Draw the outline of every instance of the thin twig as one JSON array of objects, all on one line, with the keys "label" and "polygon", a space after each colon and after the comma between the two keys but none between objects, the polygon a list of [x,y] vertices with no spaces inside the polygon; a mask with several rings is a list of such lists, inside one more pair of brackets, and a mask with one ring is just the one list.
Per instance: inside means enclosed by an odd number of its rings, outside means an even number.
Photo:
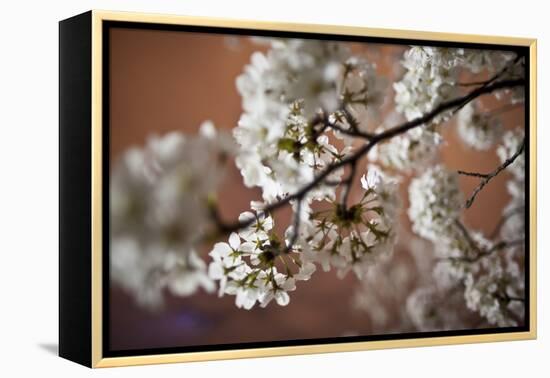
[{"label": "thin twig", "polygon": [[359,122],[358,122],[348,109],[346,104],[345,103],[342,107],[342,111],[346,120],[350,126],[351,129],[355,131],[358,131]]},{"label": "thin twig", "polygon": [[480,80],[482,81],[463,82],[457,82],[456,85],[463,87],[477,86],[485,84],[488,81],[484,81]]},{"label": "thin twig", "polygon": [[[476,89],[482,89],[487,87],[498,81],[500,78],[520,61],[522,57],[518,54],[513,61],[504,67],[496,74],[488,80],[484,82],[479,83],[481,86]],[[465,102],[456,107],[453,111],[451,115],[452,116],[453,116],[461,110],[468,102]]]},{"label": "thin twig", "polygon": [[514,162],[518,156],[519,156],[523,153],[525,146],[525,138],[523,141],[519,149],[509,158],[499,166],[493,171],[488,174],[478,177],[484,177],[476,188],[475,188],[470,197],[466,202],[464,206],[466,208],[470,208],[479,192],[495,177],[502,171]]},{"label": "thin twig", "polygon": [[342,194],[341,203],[344,209],[348,208],[347,207],[347,203],[348,199],[357,169],[357,162],[355,161],[351,163],[350,164],[350,171],[348,176],[345,181],[344,179],[342,182],[345,186],[344,186]]},{"label": "thin twig", "polygon": [[517,54],[513,61],[508,64],[504,67],[496,74],[491,78],[490,79],[485,81],[481,80],[482,81],[462,82],[455,83],[459,86],[467,87],[470,86],[474,86],[485,85],[490,84],[502,77],[505,73],[516,65],[521,60],[522,56]]},{"label": "thin twig", "polygon": [[456,219],[455,223],[467,241],[470,245],[473,250],[475,250],[478,254],[482,254],[483,252],[471,236],[468,230],[464,225],[463,223]]},{"label": "thin twig", "polygon": [[475,177],[484,178],[488,177],[488,174],[486,174],[475,172],[471,172],[459,170],[456,172],[461,175],[471,176]]},{"label": "thin twig", "polygon": [[293,229],[291,237],[283,253],[287,253],[291,252],[298,238],[299,234],[299,230],[301,222],[301,211],[302,203],[303,199],[298,199],[297,201],[296,210],[294,214],[293,227]]},{"label": "thin twig", "polygon": [[327,123],[327,128],[330,128],[348,136],[356,137],[368,140],[372,139],[374,135],[369,133],[364,132],[357,130],[346,129],[336,124],[332,123]]}]

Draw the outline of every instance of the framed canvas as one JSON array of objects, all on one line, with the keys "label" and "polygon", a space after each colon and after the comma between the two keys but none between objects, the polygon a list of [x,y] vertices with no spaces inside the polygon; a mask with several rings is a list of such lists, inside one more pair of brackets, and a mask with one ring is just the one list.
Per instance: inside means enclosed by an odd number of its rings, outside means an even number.
[{"label": "framed canvas", "polygon": [[60,22],[60,189],[59,352],[62,357],[90,367],[98,367],[528,339],[536,338],[536,40],[338,26],[274,23],[160,15],[91,11]]}]

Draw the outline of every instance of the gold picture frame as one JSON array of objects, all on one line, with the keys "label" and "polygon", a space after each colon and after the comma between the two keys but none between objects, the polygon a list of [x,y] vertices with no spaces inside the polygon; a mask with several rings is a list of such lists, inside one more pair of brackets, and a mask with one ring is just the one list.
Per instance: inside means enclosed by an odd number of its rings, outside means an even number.
[{"label": "gold picture frame", "polygon": [[[65,152],[77,159],[81,159],[81,166],[89,163],[89,180],[82,185],[92,185],[86,193],[62,193],[68,207],[81,198],[89,198],[85,204],[89,211],[90,219],[82,224],[79,232],[87,233],[89,239],[71,240],[60,242],[60,355],[67,358],[91,367],[106,367],[226,359],[353,351],[393,348],[536,339],[537,334],[536,265],[536,98],[536,65],[537,43],[535,39],[399,30],[345,26],[267,22],[153,14],[101,11],[95,10],[60,23],[60,75],[65,76],[68,65],[67,60],[83,48],[87,53],[79,59],[89,59],[89,76],[83,89],[84,96],[70,98],[62,93],[60,98],[61,128],[61,180],[63,185],[63,168],[68,176],[73,171],[62,162],[70,155],[64,155],[64,145],[77,137],[90,144],[89,148],[90,156],[76,157],[73,150]],[[104,263],[102,225],[105,210],[103,206],[105,164],[102,160],[104,144],[103,127],[103,106],[104,64],[103,53],[104,23],[110,21],[221,28],[233,28],[254,30],[328,34],[336,36],[356,36],[388,38],[407,40],[437,41],[526,47],[529,52],[529,96],[528,111],[530,134],[529,147],[529,186],[530,190],[529,243],[529,308],[528,331],[497,333],[339,343],[196,352],[112,357],[105,357],[103,351],[103,267]],[[74,225],[69,224],[71,213],[61,203],[61,217],[66,220],[61,230],[60,239],[65,239]],[[80,101],[84,113],[72,120],[71,115],[63,116],[75,98]],[[83,127],[81,132],[74,130],[77,126],[74,121],[89,120],[89,128]],[[75,278],[68,269],[86,272],[85,277]],[[69,249],[73,254],[80,253],[80,249],[90,250],[81,258],[69,256]],[[62,92],[71,79],[62,77],[60,84]],[[89,280],[89,286],[83,287],[72,279]],[[83,302],[74,302],[79,290],[83,296]],[[82,40],[77,41],[75,35],[78,31],[85,34]],[[83,319],[81,314],[90,312]],[[73,77],[82,77],[76,72]],[[79,343],[86,344],[80,348]]]}]

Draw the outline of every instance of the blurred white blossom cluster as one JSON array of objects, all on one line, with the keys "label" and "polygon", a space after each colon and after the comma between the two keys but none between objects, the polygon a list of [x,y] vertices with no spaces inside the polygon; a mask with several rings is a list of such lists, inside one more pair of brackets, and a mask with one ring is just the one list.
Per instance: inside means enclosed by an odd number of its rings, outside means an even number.
[{"label": "blurred white blossom cluster", "polygon": [[459,112],[457,121],[458,125],[457,129],[460,137],[466,146],[470,147],[476,150],[485,151],[494,146],[498,141],[502,134],[502,124],[499,118],[487,112],[480,112],[474,104],[469,103]]},{"label": "blurred white blossom cluster", "polygon": [[[468,229],[463,223],[461,210],[464,200],[458,184],[458,175],[438,165],[412,181],[409,190],[410,205],[409,214],[414,232],[434,243],[437,261],[434,267],[435,288],[439,288],[438,295],[447,291],[462,287],[464,291],[464,300],[469,309],[477,312],[491,324],[501,326],[517,326],[521,320],[524,312],[524,275],[522,266],[524,254],[524,224],[512,223],[510,219],[503,218],[504,223],[501,231],[514,227],[514,231],[496,237],[496,241],[490,240],[479,231]],[[497,150],[503,162],[518,151],[523,139],[520,132],[507,132],[503,140],[504,144]],[[504,210],[504,217],[513,205],[524,206],[524,201],[517,201],[512,193],[512,205],[508,205]],[[524,214],[523,210],[511,216],[520,215],[522,221]],[[522,155],[514,164],[521,166]],[[512,188],[515,181],[511,180],[508,184]],[[526,192],[522,187],[521,192]]]},{"label": "blurred white blossom cluster", "polygon": [[110,254],[111,278],[135,296],[140,304],[153,308],[162,304],[163,292],[166,288],[175,295],[186,296],[192,294],[200,287],[209,292],[214,291],[214,282],[207,276],[205,260],[198,256],[196,248],[209,227],[208,200],[215,194],[224,175],[224,165],[234,153],[235,146],[229,135],[218,132],[212,123],[206,121],[201,127],[199,136],[190,137],[178,132],[172,132],[161,137],[151,136],[144,148],[135,147],[128,149],[111,169],[110,186]]},{"label": "blurred white blossom cluster", "polygon": [[[389,80],[378,73],[377,65],[344,43],[302,39],[259,39],[262,51],[253,53],[242,74],[235,79],[242,102],[242,113],[231,135],[218,132],[211,123],[205,123],[197,136],[189,137],[177,132],[149,139],[143,148],[129,148],[112,168],[110,193],[111,237],[111,278],[144,305],[154,308],[161,304],[165,290],[184,297],[200,289],[234,297],[237,308],[249,309],[274,303],[285,307],[300,281],[309,280],[316,272],[334,269],[341,279],[351,270],[361,282],[353,303],[369,314],[373,328],[428,331],[481,326],[516,326],[524,322],[525,159],[521,149],[526,141],[521,127],[506,129],[500,114],[476,96],[465,96],[474,88],[480,90],[498,81],[521,79],[525,76],[524,61],[511,52],[418,46],[407,48],[399,64],[404,74],[389,87]],[[480,182],[479,191],[500,173],[509,175],[507,186],[510,199],[492,236],[470,228],[464,221],[468,195],[460,187],[462,171],[444,165],[438,155],[445,143],[443,129],[456,121],[456,134],[464,145],[478,153],[497,153],[501,166],[493,172],[469,173]],[[261,196],[231,224],[218,217],[216,200],[227,163],[235,164],[246,187],[259,189]],[[489,93],[500,105],[522,102],[522,85]],[[389,102],[396,109],[379,124],[372,120]],[[279,218],[275,212],[286,205],[293,211],[290,220]],[[441,111],[441,106],[459,97],[464,100]],[[200,257],[204,248],[209,249],[208,257]]]},{"label": "blurred white blossom cluster", "polygon": [[[524,74],[524,66],[513,61],[514,54],[500,51],[478,50],[451,48],[413,46],[405,52],[402,64],[406,72],[401,80],[393,84],[396,110],[404,116],[408,122],[433,111],[444,102],[457,97],[460,92],[459,78],[465,73],[476,74],[485,72],[489,74],[500,73],[503,78],[520,77]],[[422,170],[433,162],[437,156],[442,139],[438,126],[452,116],[452,112],[441,112],[427,124],[391,139],[379,146],[377,156],[382,164],[400,170]],[[475,112],[473,105],[466,105],[465,109],[461,110],[459,133],[466,144],[474,148],[486,150],[499,137],[498,119]],[[520,102],[521,94],[514,95]]]},{"label": "blurred white blossom cluster", "polygon": [[458,186],[458,175],[454,172],[449,171],[441,165],[437,165],[430,168],[420,176],[413,179],[409,187],[409,192],[410,206],[408,210],[409,219],[411,219],[413,231],[419,235],[431,241],[435,242],[448,232],[459,218],[463,199],[462,193]]}]

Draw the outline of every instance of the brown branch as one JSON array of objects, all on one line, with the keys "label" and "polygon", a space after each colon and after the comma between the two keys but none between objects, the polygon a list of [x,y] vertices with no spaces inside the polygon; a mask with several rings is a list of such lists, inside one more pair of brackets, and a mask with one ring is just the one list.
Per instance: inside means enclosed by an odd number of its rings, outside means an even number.
[{"label": "brown branch", "polygon": [[357,162],[355,161],[351,163],[350,164],[350,169],[349,176],[344,180],[342,182],[345,186],[344,185],[341,201],[341,203],[344,209],[348,208],[347,207],[347,203],[348,199],[357,169]]},{"label": "brown branch", "polygon": [[[523,152],[525,147],[525,139],[524,139],[519,149],[509,158],[499,166],[493,171],[487,174],[478,174],[478,177],[484,177],[476,188],[475,188],[470,197],[466,202],[464,206],[466,208],[470,208],[479,192],[495,177],[501,172],[514,162]],[[469,174],[472,175],[472,173]]]},{"label": "brown branch", "polygon": [[[519,62],[520,62],[522,57],[520,55],[516,55],[515,59],[510,63],[504,67],[496,74],[488,80],[484,82],[478,82],[481,86],[476,89],[482,89],[487,87],[491,85],[496,82],[506,73],[512,68]],[[452,116],[453,116],[465,106],[468,102],[465,102],[454,109],[451,115]]]},{"label": "brown branch", "polygon": [[327,127],[349,136],[360,138],[367,140],[371,140],[374,136],[373,134],[368,133],[359,131],[359,130],[346,129],[336,124],[332,123],[327,123]]},{"label": "brown branch", "polygon": [[349,125],[352,130],[357,131],[358,129],[359,123],[353,115],[352,115],[347,106],[347,104],[342,105],[342,111],[345,118]]},{"label": "brown branch", "polygon": [[491,84],[492,83],[499,79],[519,62],[521,61],[522,57],[521,55],[516,55],[516,56],[513,61],[508,64],[504,67],[497,73],[491,78],[489,80],[483,81],[461,82],[457,82],[456,85],[466,87],[471,86],[475,86]]},{"label": "brown branch", "polygon": [[485,178],[489,175],[488,174],[484,174],[476,172],[471,172],[459,170],[456,172],[461,175],[472,176],[474,177]]},{"label": "brown branch", "polygon": [[482,254],[483,252],[471,236],[468,230],[464,224],[458,220],[456,220],[455,223],[473,250],[475,250],[478,254]]}]

